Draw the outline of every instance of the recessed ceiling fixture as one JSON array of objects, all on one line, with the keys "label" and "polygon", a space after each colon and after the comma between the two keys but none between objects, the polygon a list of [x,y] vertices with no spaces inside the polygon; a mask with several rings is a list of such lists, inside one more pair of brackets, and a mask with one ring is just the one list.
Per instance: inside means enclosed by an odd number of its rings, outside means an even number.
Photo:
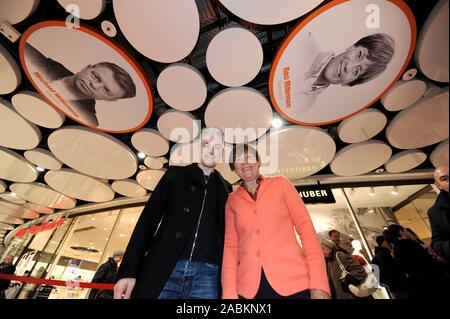
[{"label": "recessed ceiling fixture", "polygon": [[371,186],[369,193],[370,196],[375,196],[375,189],[372,187]]},{"label": "recessed ceiling fixture", "polygon": [[145,154],[141,152],[140,152],[136,155],[141,159],[145,159],[146,158],[146,154]]},{"label": "recessed ceiling fixture", "polygon": [[398,187],[397,186],[393,186],[393,188],[391,192],[392,195],[398,195],[399,193]]},{"label": "recessed ceiling fixture", "polygon": [[282,121],[278,118],[275,118],[272,122],[272,127],[277,129],[281,127],[283,125]]}]

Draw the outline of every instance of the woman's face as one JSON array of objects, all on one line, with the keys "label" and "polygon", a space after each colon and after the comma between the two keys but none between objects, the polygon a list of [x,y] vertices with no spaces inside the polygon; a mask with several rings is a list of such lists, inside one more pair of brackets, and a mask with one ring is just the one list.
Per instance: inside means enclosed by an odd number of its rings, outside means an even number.
[{"label": "woman's face", "polygon": [[328,247],[324,245],[322,245],[322,249],[324,254],[324,256],[329,257],[332,250]]},{"label": "woman's face", "polygon": [[259,170],[260,164],[257,160],[255,155],[246,153],[244,153],[237,158],[234,164],[235,170],[238,175],[243,181],[247,181],[256,180],[259,175]]}]

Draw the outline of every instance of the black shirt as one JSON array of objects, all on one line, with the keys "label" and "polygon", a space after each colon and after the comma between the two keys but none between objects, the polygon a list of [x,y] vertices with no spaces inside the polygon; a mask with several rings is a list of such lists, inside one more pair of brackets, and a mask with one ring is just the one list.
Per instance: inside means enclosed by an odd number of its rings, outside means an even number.
[{"label": "black shirt", "polygon": [[218,211],[218,199],[217,190],[218,180],[215,171],[208,176],[204,176],[204,185],[207,190],[203,209],[203,213],[199,212],[198,216],[201,218],[197,238],[195,239],[195,233],[197,229],[198,221],[196,221],[194,230],[190,239],[184,249],[180,259],[188,260],[190,259],[191,251],[195,240],[195,244],[194,251],[192,257],[192,261],[204,262],[218,264],[219,256],[218,230],[219,226]]}]

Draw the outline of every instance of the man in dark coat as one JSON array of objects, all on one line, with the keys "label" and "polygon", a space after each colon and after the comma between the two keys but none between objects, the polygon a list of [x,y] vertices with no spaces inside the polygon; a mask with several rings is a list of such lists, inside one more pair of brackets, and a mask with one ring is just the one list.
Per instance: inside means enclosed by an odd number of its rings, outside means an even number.
[{"label": "man in dark coat", "polygon": [[167,299],[214,299],[220,297],[220,273],[222,261],[224,236],[224,208],[231,186],[214,168],[222,156],[224,138],[222,132],[214,127],[202,130],[201,139],[201,162],[184,167],[171,166],[166,172],[155,189],[145,207],[137,223],[127,248],[117,276],[118,280],[114,290],[114,297],[118,299],[150,299],[154,298]]},{"label": "man in dark coat", "polygon": [[[0,273],[5,274],[14,275],[16,268],[13,264],[13,256],[9,255],[11,256],[7,256],[4,262],[0,264]],[[6,298],[5,294],[5,290],[7,290],[8,289],[10,284],[10,280],[0,280],[0,299],[4,299]]]},{"label": "man in dark coat", "polygon": [[[115,251],[112,257],[109,257],[107,261],[100,266],[96,272],[91,282],[94,283],[111,283],[111,284],[115,282],[115,278],[117,274],[118,265],[123,257],[123,251]],[[113,299],[113,291],[109,290],[102,290],[92,289],[89,295],[89,299]]]},{"label": "man in dark coat", "polygon": [[449,262],[449,189],[449,184],[448,177],[449,169],[448,165],[442,165],[435,170],[434,174],[435,184],[441,191],[437,198],[435,203],[428,211],[428,215],[432,232],[432,241],[431,246],[437,254]]}]

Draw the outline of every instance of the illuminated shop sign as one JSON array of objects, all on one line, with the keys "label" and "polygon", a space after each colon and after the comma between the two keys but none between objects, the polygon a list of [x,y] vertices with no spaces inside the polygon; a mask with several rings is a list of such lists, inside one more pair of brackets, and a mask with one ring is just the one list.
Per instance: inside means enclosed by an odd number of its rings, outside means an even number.
[{"label": "illuminated shop sign", "polygon": [[37,233],[41,232],[58,228],[62,226],[66,219],[62,218],[61,219],[54,221],[49,222],[45,222],[39,225],[34,225],[20,229],[15,235],[15,237],[20,238],[26,235],[33,235]]},{"label": "illuminated shop sign", "polygon": [[313,185],[311,186],[296,186],[296,188],[302,198],[303,202],[306,204],[329,204],[336,203],[335,199],[330,186],[326,185]]}]

